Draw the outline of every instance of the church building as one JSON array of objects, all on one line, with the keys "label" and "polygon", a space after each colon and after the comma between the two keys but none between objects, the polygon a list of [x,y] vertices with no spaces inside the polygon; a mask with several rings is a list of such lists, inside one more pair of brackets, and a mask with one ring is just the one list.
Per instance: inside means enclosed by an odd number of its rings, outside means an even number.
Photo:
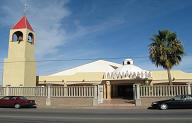
[{"label": "church building", "polygon": [[[103,85],[104,99],[109,99],[118,97],[129,98],[133,98],[133,84],[149,85],[164,84],[168,84],[168,79],[166,71],[153,71],[145,70],[135,65],[133,59],[125,59],[122,64],[114,63],[109,61],[101,60],[96,61],[73,68],[56,73],[46,76],[36,75],[35,48],[35,33],[26,16],[23,16],[10,30],[9,41],[8,54],[7,58],[4,59],[3,84],[4,87],[10,86],[11,87],[31,87],[51,85],[58,86],[82,86],[99,85]],[[178,70],[172,70],[171,72],[173,79],[173,84],[185,84],[192,81],[192,73],[186,73],[182,71]]]}]

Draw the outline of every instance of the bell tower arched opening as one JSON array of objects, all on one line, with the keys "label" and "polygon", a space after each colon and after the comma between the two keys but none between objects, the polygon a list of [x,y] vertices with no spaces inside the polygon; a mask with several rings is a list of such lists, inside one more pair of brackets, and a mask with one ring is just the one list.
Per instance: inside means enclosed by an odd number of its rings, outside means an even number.
[{"label": "bell tower arched opening", "polygon": [[34,44],[34,35],[31,33],[29,33],[28,36],[28,42],[32,44]]},{"label": "bell tower arched opening", "polygon": [[20,42],[23,41],[23,33],[21,31],[17,31],[15,32],[14,32],[12,36],[12,41],[14,42],[18,42],[16,41]]}]

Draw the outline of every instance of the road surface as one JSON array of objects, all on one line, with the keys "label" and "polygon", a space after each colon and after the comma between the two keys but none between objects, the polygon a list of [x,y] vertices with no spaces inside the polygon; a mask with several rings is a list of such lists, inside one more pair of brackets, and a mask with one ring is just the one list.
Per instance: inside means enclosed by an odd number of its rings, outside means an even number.
[{"label": "road surface", "polygon": [[0,108],[0,123],[129,123],[161,123],[165,122],[174,123],[192,123],[192,109],[188,109],[182,110],[184,109],[176,110],[168,110],[164,111],[160,110],[135,109],[37,109],[16,109],[4,108]]}]

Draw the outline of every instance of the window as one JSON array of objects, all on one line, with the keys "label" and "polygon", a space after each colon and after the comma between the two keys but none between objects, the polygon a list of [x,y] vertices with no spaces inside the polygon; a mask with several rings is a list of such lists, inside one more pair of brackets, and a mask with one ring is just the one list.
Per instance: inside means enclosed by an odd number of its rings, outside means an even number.
[{"label": "window", "polygon": [[130,65],[131,64],[130,61],[127,61],[127,65]]},{"label": "window", "polygon": [[175,95],[174,100],[181,100],[181,96],[176,96]]},{"label": "window", "polygon": [[18,99],[16,98],[18,97],[12,97],[9,99],[14,100]]},{"label": "window", "polygon": [[8,100],[11,98],[9,97],[4,97],[1,99]]},{"label": "window", "polygon": [[185,97],[185,100],[192,100],[192,96],[188,95]]},{"label": "window", "polygon": [[32,44],[34,43],[34,37],[32,33],[29,33],[28,36],[28,42]]},{"label": "window", "polygon": [[16,31],[18,32],[13,33],[12,40],[14,42],[19,41],[17,42],[23,41],[23,33],[20,31]]},{"label": "window", "polygon": [[27,100],[27,98],[23,96],[20,96],[22,97],[18,97],[23,100]]}]

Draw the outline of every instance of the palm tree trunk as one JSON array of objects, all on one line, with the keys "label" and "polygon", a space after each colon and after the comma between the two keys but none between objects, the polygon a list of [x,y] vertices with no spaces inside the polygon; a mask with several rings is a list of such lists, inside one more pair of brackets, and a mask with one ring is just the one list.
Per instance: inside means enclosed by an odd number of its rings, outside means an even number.
[{"label": "palm tree trunk", "polygon": [[169,85],[172,85],[172,79],[170,69],[169,67],[167,70],[168,75]]}]

